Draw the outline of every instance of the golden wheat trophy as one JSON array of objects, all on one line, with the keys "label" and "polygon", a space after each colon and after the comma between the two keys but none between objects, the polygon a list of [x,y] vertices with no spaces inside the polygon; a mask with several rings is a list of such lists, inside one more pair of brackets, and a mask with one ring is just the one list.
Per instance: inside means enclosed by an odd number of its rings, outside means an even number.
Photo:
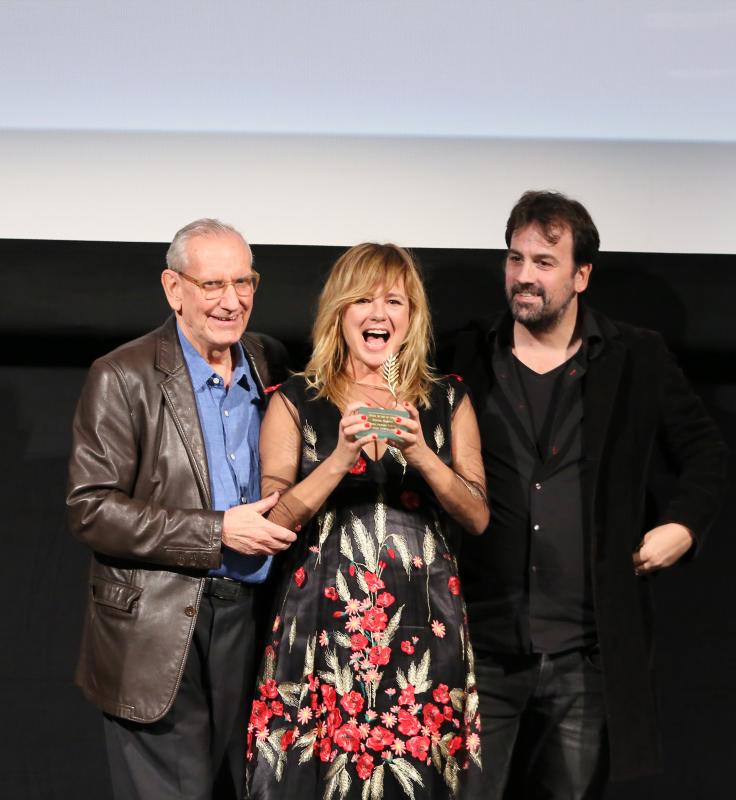
[{"label": "golden wheat trophy", "polygon": [[[410,418],[409,412],[401,408],[361,407],[355,412],[367,416],[367,421],[371,424],[371,428],[356,434],[356,439],[369,435],[376,434],[379,439],[389,439],[401,441],[401,436],[396,433],[397,428],[407,432],[407,428],[396,422],[397,417]],[[398,404],[397,388],[399,381],[399,375],[398,354],[390,354],[383,364],[383,375],[389,390]]]}]

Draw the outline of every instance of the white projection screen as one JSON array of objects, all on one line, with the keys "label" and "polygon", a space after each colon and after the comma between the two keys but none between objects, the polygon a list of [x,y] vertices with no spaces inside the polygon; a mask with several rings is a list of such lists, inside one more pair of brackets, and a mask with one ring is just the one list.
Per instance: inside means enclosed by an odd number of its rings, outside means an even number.
[{"label": "white projection screen", "polygon": [[560,0],[553,4],[491,0],[216,0],[206,3],[183,0],[0,0],[0,237],[118,241],[167,241],[182,223],[199,216],[217,216],[238,225],[254,243],[347,245],[365,239],[393,240],[417,247],[502,247],[503,224],[510,207],[525,188],[559,189],[584,201],[599,225],[604,250],[691,253],[736,253],[736,9],[732,0]]}]

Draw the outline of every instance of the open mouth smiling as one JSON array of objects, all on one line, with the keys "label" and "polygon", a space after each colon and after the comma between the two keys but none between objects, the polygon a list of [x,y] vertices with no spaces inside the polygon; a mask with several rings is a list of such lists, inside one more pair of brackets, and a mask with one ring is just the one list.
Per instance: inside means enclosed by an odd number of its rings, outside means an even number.
[{"label": "open mouth smiling", "polygon": [[382,349],[389,340],[391,335],[386,329],[380,328],[368,328],[361,333],[365,343],[370,347]]},{"label": "open mouth smiling", "polygon": [[365,341],[369,341],[369,339],[379,339],[386,343],[389,340],[390,336],[389,332],[384,329],[374,328],[364,330],[362,334]]}]

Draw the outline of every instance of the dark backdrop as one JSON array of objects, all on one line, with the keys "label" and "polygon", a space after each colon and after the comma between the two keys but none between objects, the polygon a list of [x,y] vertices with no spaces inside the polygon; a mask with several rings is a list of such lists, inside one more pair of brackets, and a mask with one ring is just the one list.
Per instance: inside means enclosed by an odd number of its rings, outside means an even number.
[{"label": "dark backdrop", "polygon": [[[0,707],[3,711],[0,796],[19,800],[109,799],[110,792],[99,713],[84,702],[72,681],[86,586],[87,553],[65,530],[63,500],[71,418],[86,369],[93,358],[161,323],[168,311],[158,281],[167,245],[0,240],[0,401],[2,408],[3,595],[7,597],[0,646]],[[611,799],[719,800],[733,796],[731,772],[736,759],[736,642],[731,573],[736,556],[736,541],[730,521],[736,509],[736,500],[731,496],[701,556],[688,568],[676,568],[656,578],[658,680],[666,764],[664,776],[612,789]],[[732,446],[736,443],[736,329],[732,309],[736,283],[736,256],[606,253],[594,271],[588,298],[610,316],[662,331]],[[280,338],[289,348],[294,368],[303,365],[315,300],[327,269],[342,248],[281,246],[257,246],[256,266],[263,276],[250,327]],[[503,307],[500,251],[420,249],[439,342],[465,322]]]}]

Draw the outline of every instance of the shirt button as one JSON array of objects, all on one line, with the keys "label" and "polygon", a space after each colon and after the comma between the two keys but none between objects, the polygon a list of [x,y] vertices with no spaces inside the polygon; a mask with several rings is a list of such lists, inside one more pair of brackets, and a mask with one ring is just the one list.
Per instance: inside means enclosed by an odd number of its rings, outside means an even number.
[{"label": "shirt button", "polygon": [[241,495],[240,500],[242,504],[246,504],[246,497]]},{"label": "shirt button", "polygon": [[541,526],[539,524],[535,524],[533,527],[534,532],[535,531],[539,531]]},{"label": "shirt button", "polygon": [[535,487],[538,491],[539,490],[542,488],[542,484],[540,483],[535,483]]},{"label": "shirt button", "polygon": [[189,606],[185,608],[184,612],[187,617],[194,617],[196,613],[196,609],[192,606]]},{"label": "shirt button", "polygon": [[220,379],[218,377],[214,377],[212,380],[213,384],[217,385],[220,383]]},{"label": "shirt button", "polygon": [[536,565],[532,565],[531,567],[531,571],[532,573],[536,573],[537,571],[537,567]]},{"label": "shirt button", "polygon": [[230,411],[226,410],[223,412],[225,417],[229,417],[229,412]]},{"label": "shirt button", "polygon": [[235,459],[235,454],[233,453],[230,454],[230,459],[234,461]]}]

